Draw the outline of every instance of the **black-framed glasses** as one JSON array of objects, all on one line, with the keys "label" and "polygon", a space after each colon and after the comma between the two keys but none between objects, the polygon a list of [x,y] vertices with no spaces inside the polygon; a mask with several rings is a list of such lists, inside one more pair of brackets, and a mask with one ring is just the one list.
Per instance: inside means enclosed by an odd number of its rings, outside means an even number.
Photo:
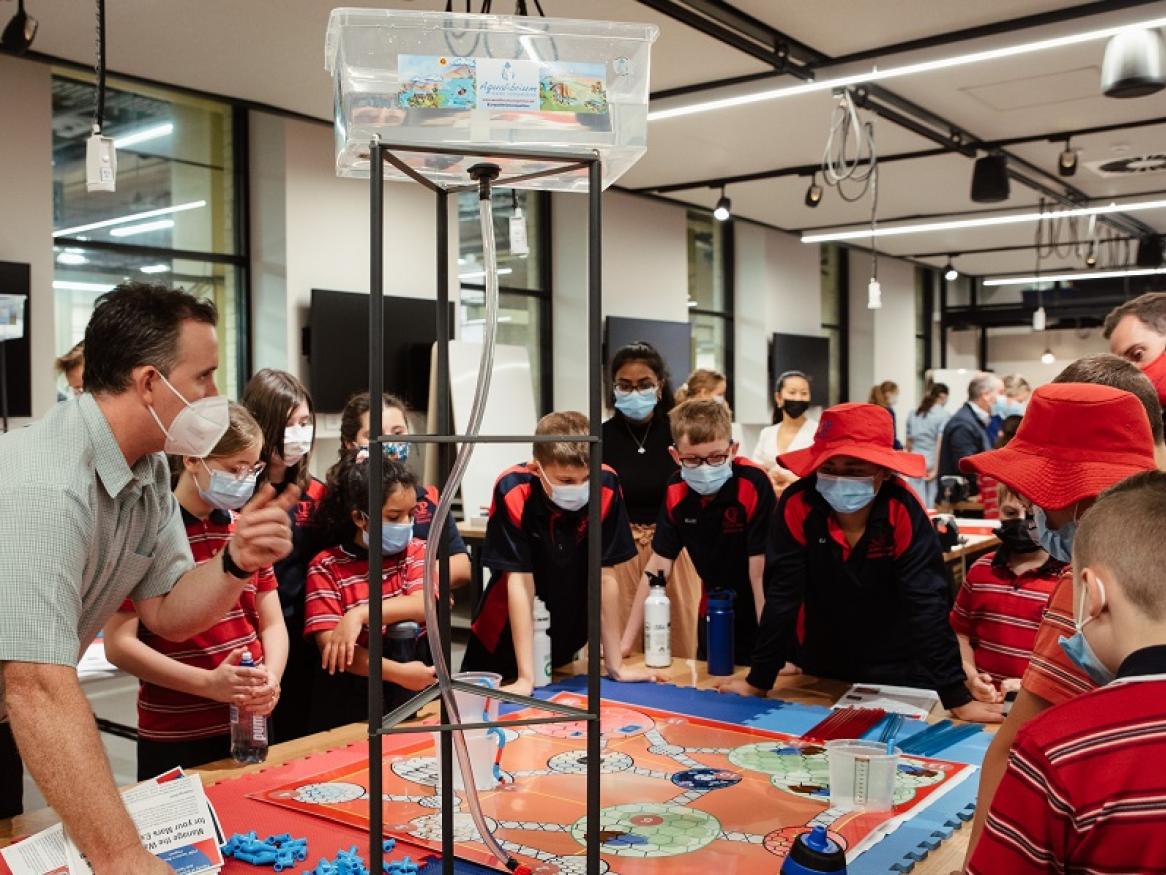
[{"label": "black-framed glasses", "polygon": [[630,393],[636,391],[655,391],[659,388],[658,383],[647,378],[636,383],[625,380],[617,380],[614,384],[614,389],[619,392],[624,393]]},{"label": "black-framed glasses", "polygon": [[715,453],[704,457],[694,456],[680,456],[679,459],[681,465],[686,468],[693,469],[697,468],[704,464],[707,464],[713,467],[719,467],[729,461],[731,457],[731,452],[726,451],[722,453]]}]

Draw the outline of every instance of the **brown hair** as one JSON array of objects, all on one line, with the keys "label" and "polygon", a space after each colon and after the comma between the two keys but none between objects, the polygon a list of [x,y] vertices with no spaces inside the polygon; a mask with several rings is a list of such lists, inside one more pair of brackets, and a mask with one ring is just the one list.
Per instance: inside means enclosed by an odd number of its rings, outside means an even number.
[{"label": "brown hair", "polygon": [[[366,391],[353,396],[348,400],[341,414],[340,432],[341,446],[342,452],[345,445],[354,443],[361,428],[361,418],[370,412],[371,407],[370,398],[370,393]],[[382,407],[399,410],[407,421],[408,409],[405,403],[397,396],[387,393],[382,393]]]},{"label": "brown hair", "polygon": [[1116,355],[1105,353],[1080,358],[1069,365],[1052,381],[1056,383],[1089,383],[1103,385],[1129,392],[1137,397],[1145,409],[1155,445],[1163,442],[1163,418],[1161,405],[1157,396],[1157,390],[1143,372],[1130,362]]},{"label": "brown hair", "polygon": [[[284,433],[290,412],[301,403],[306,403],[314,426],[315,416],[311,399],[306,389],[298,379],[285,371],[273,369],[262,369],[251,378],[246,386],[241,400],[261,427],[264,439],[263,460],[270,470],[273,453],[282,452],[284,441]],[[284,483],[296,483],[301,489],[306,488],[311,479],[309,465],[316,438],[313,434],[313,443],[306,456],[294,465],[287,468]]]},{"label": "brown hair", "polygon": [[[337,544],[346,542],[354,538],[356,529],[350,514],[354,510],[367,515],[370,489],[370,468],[368,451],[363,450],[342,450],[340,460],[329,470],[325,498],[317,507],[315,519],[323,536],[321,544]],[[418,482],[414,474],[401,462],[385,458],[382,469],[382,501],[386,502],[398,489],[415,490]]]},{"label": "brown hair", "polygon": [[[590,448],[587,442],[555,442],[553,443],[534,443],[533,448],[533,458],[541,464],[551,464],[581,467],[588,467],[590,460]],[[589,419],[584,414],[574,411],[561,411],[548,414],[541,418],[536,426],[535,435],[561,434],[566,435],[590,435]]]},{"label": "brown hair", "polygon": [[1166,292],[1148,292],[1122,304],[1115,308],[1107,315],[1103,324],[1103,335],[1107,340],[1124,317],[1131,315],[1159,334],[1166,335]]},{"label": "brown hair", "polygon": [[1010,374],[1002,378],[1005,394],[1010,396],[1015,391],[1027,390],[1031,391],[1031,387],[1027,380],[1020,374]]},{"label": "brown hair", "polygon": [[898,384],[893,381],[888,380],[871,387],[869,398],[869,403],[885,407],[891,406],[887,400],[887,396],[898,391]]},{"label": "brown hair", "polygon": [[84,340],[74,345],[70,350],[58,357],[55,361],[55,368],[58,373],[64,374],[84,364]]},{"label": "brown hair", "polygon": [[731,440],[732,430],[731,418],[726,406],[710,399],[692,399],[676,406],[669,414],[673,443],[678,444],[684,437],[692,444],[701,444],[724,439]]},{"label": "brown hair", "polygon": [[722,383],[727,383],[726,377],[718,371],[711,369],[697,369],[692,372],[685,383],[677,391],[675,395],[675,403],[679,405],[705,391],[714,392],[718,385]]},{"label": "brown hair", "polygon": [[1102,565],[1112,574],[1114,581],[1129,600],[1141,613],[1156,621],[1166,618],[1166,589],[1161,584],[1161,571],[1166,562],[1166,474],[1154,470],[1135,475],[1104,491],[1082,517],[1074,541],[1073,567],[1077,570]]}]

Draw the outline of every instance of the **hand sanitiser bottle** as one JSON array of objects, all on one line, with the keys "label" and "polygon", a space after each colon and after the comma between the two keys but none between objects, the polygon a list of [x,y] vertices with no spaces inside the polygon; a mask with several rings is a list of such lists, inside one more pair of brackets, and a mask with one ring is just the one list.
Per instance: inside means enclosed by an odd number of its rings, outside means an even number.
[{"label": "hand sanitiser bottle", "polygon": [[672,661],[670,641],[670,601],[666,593],[666,580],[663,574],[648,572],[650,592],[644,603],[644,642],[645,666],[651,668],[668,668]]},{"label": "hand sanitiser bottle", "polygon": [[[251,764],[265,762],[268,750],[268,721],[266,716],[241,711],[233,703],[230,707],[231,739],[231,754],[234,760],[241,764]],[[254,667],[255,663],[249,651],[243,655],[239,665],[245,667]]]},{"label": "hand sanitiser bottle", "polygon": [[533,642],[534,688],[544,687],[550,683],[552,670],[551,643],[549,635],[550,621],[550,614],[543,601],[535,596],[533,611],[533,623],[534,627]]}]

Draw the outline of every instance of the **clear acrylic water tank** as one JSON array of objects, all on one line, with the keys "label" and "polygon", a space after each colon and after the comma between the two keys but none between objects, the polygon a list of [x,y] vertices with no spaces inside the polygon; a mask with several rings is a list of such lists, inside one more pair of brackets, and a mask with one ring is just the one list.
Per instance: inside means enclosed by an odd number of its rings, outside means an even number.
[{"label": "clear acrylic water tank", "polygon": [[[401,148],[395,153],[412,168],[440,185],[467,183],[466,169],[478,160],[434,151],[441,148],[473,149],[480,155],[502,150],[571,155],[597,153],[602,160],[604,189],[624,174],[646,151],[651,46],[659,32],[654,25],[599,21],[372,9],[340,8],[332,11],[326,37],[326,68],[333,75],[337,173],[341,177],[369,177],[368,149],[373,137]],[[518,183],[515,187],[568,191],[586,191],[585,169]],[[543,171],[560,165],[541,159],[500,160],[504,177]],[[399,169],[386,164],[386,178],[407,178]]]}]

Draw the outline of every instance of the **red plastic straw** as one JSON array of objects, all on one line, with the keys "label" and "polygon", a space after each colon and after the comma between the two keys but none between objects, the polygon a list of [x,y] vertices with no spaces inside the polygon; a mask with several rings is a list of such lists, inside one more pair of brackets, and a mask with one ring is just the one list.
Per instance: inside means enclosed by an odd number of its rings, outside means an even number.
[{"label": "red plastic straw", "polygon": [[834,711],[820,722],[802,734],[802,738],[820,741],[847,738],[860,738],[884,718],[887,712],[880,708],[848,707]]}]

